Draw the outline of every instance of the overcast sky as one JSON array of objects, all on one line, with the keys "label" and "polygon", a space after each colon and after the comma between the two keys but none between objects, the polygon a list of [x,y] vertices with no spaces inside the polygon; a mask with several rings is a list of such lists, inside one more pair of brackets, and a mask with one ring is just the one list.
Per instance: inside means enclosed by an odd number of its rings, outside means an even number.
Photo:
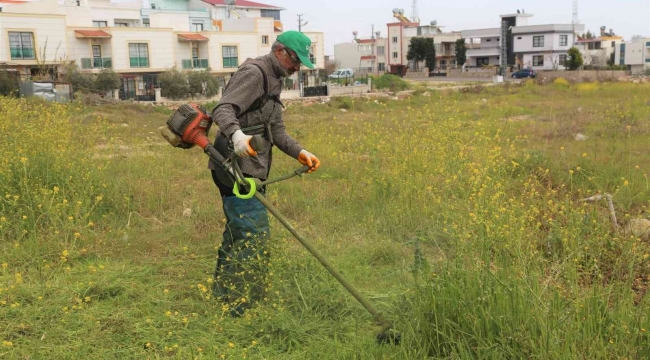
[{"label": "overcast sky", "polygon": [[[353,31],[359,31],[359,37],[369,37],[371,33],[371,25],[375,24],[375,31],[381,31],[384,36],[387,31],[386,23],[393,22],[392,9],[402,6],[408,18],[411,14],[411,0],[332,0],[316,1],[294,0],[257,0],[260,2],[283,7],[282,18],[285,30],[297,30],[297,14],[302,13],[309,23],[302,31],[324,31],[326,55],[333,55],[333,44],[351,41]],[[526,13],[536,15],[529,20],[529,24],[571,23],[573,8],[571,0],[419,0],[419,15],[423,24],[428,24],[433,20],[437,20],[439,25],[445,26],[444,31],[456,31],[494,27],[499,27],[499,15],[513,13],[518,9],[524,9]],[[650,36],[650,0],[579,0],[579,19],[591,32],[599,32],[600,26],[605,26],[628,40],[634,35]]]}]

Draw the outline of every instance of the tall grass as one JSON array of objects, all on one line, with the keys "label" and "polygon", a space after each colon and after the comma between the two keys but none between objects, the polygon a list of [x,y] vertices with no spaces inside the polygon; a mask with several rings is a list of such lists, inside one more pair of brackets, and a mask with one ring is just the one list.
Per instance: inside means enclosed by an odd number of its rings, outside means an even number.
[{"label": "tall grass", "polygon": [[[315,174],[269,187],[268,197],[403,333],[402,347],[376,345],[370,316],[274,221],[267,298],[241,319],[230,318],[227,305],[211,299],[209,292],[223,221],[219,198],[206,169],[207,161],[198,150],[181,151],[164,145],[156,132],[169,114],[131,105],[84,108],[1,98],[0,129],[7,139],[0,144],[0,179],[1,193],[0,355],[10,358],[154,358],[353,359],[380,358],[573,359],[648,358],[650,350],[647,285],[650,281],[650,243],[613,229],[606,206],[579,201],[598,193],[612,193],[622,229],[631,218],[649,218],[648,150],[650,87],[630,84],[530,84],[468,91],[439,91],[402,100],[338,99],[327,105],[291,106],[284,113],[288,131],[323,162]],[[294,160],[278,155],[272,177],[300,167]],[[573,140],[577,132],[588,135],[587,141]]]}]

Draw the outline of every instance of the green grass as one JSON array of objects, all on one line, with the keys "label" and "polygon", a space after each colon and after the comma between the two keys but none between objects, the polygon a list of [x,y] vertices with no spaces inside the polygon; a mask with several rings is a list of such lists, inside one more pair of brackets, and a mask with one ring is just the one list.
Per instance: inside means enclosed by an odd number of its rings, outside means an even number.
[{"label": "green grass", "polygon": [[[127,104],[94,108],[32,109],[41,116],[14,117],[29,106],[3,103],[0,130],[7,135],[1,146],[4,167],[0,173],[0,246],[0,357],[70,359],[86,358],[409,359],[438,358],[461,359],[644,359],[650,357],[650,301],[645,293],[650,279],[650,242],[613,232],[605,203],[585,204],[578,200],[600,192],[612,193],[621,227],[631,218],[649,218],[650,120],[650,86],[627,84],[536,85],[531,82],[519,86],[475,87],[467,91],[442,90],[401,100],[338,98],[328,104],[308,106],[292,105],[284,113],[288,132],[323,162],[317,173],[272,186],[268,197],[333,264],[403,332],[403,345],[396,347],[375,344],[377,329],[364,309],[274,220],[270,296],[245,318],[231,319],[221,303],[207,297],[223,225],[221,203],[206,168],[208,159],[197,149],[184,151],[168,147],[157,132],[169,116],[168,110]],[[274,175],[282,175],[300,167],[298,163],[276,151]],[[64,199],[73,206],[44,209],[47,200],[62,205]],[[48,123],[50,131],[38,131],[37,121]],[[102,207],[92,208],[101,187]],[[589,136],[586,141],[573,140],[577,132]],[[19,118],[23,133],[11,132]]]}]

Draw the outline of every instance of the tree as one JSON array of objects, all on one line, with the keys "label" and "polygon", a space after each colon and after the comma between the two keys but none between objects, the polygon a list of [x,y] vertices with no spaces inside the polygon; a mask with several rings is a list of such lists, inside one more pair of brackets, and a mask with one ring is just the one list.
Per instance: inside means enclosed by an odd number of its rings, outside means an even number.
[{"label": "tree", "polygon": [[180,99],[185,97],[189,94],[190,90],[188,78],[185,73],[179,71],[175,68],[174,68],[163,73],[159,76],[159,80],[161,88],[161,95],[164,97],[168,97],[175,100]]},{"label": "tree", "polygon": [[434,70],[436,65],[436,52],[433,40],[432,38],[428,38],[426,39],[425,40],[425,63],[430,72]]},{"label": "tree", "polygon": [[419,63],[425,60],[426,54],[426,47],[424,38],[411,38],[410,45],[409,49],[407,53],[407,60],[412,61],[414,65],[414,69],[417,71],[419,67]]},{"label": "tree", "polygon": [[208,68],[206,71],[194,72],[189,73],[188,78],[189,88],[189,92],[195,95],[199,94],[210,97],[216,95],[219,89],[219,85],[216,78],[211,75]]},{"label": "tree", "polygon": [[456,62],[459,66],[463,66],[466,62],[467,59],[466,54],[466,45],[465,40],[466,39],[462,38],[456,41],[455,46],[455,50]]},{"label": "tree", "polygon": [[580,52],[576,47],[571,47],[568,51],[567,61],[565,66],[566,66],[568,70],[576,70],[583,66],[584,61],[583,60],[582,54]]},{"label": "tree", "polygon": [[107,92],[107,91],[111,91],[120,87],[121,83],[119,75],[111,69],[102,69],[95,79],[95,89],[99,90]]}]

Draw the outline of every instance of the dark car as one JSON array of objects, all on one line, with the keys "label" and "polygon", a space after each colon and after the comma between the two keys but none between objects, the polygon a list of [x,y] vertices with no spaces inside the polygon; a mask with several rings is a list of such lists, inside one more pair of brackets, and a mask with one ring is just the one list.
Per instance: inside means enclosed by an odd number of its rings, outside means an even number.
[{"label": "dark car", "polygon": [[512,78],[535,78],[536,76],[536,74],[534,70],[530,69],[522,69],[512,74]]}]

